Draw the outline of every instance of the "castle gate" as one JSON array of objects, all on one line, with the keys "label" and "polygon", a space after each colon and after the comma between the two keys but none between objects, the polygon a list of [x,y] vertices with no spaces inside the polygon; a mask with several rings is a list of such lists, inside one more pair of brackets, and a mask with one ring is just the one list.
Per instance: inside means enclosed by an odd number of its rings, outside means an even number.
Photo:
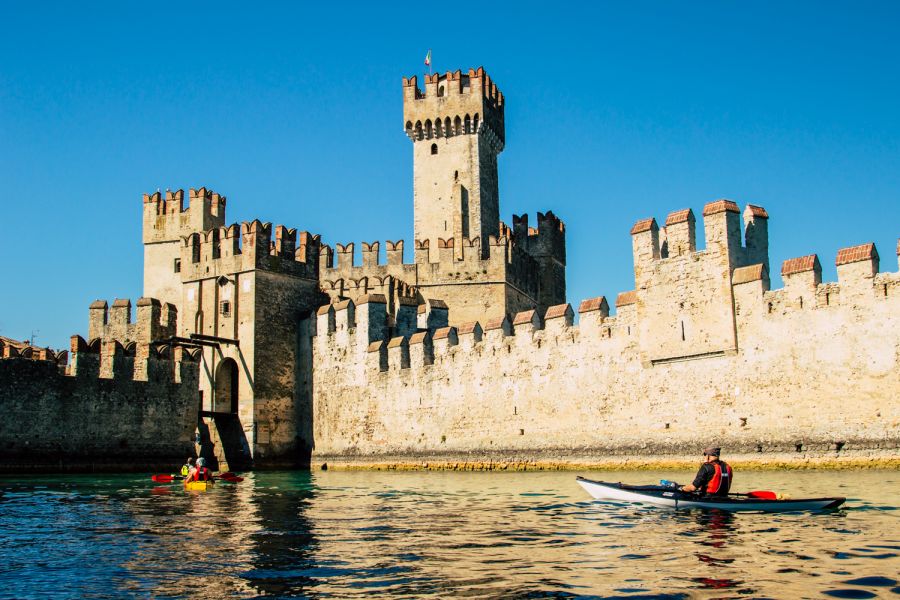
[{"label": "castle gate", "polygon": [[232,358],[227,358],[222,360],[216,369],[215,382],[215,389],[212,408],[214,413],[228,413],[237,414],[238,410],[239,387],[238,382],[238,368],[236,363]]}]

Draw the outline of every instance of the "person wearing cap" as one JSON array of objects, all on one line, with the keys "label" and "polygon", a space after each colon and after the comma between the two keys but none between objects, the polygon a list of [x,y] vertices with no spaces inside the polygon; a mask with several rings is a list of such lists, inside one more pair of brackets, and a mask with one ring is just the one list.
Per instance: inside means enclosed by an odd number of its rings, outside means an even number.
[{"label": "person wearing cap", "polygon": [[182,467],[180,473],[182,477],[186,477],[190,475],[191,470],[193,467],[194,460],[192,457],[188,457],[185,464]]},{"label": "person wearing cap", "polygon": [[186,481],[208,481],[212,479],[211,473],[205,465],[205,459],[201,457],[197,459],[195,468],[191,469]]},{"label": "person wearing cap", "polygon": [[721,449],[717,447],[709,447],[704,450],[704,462],[701,466],[692,484],[681,486],[681,491],[713,496],[727,496],[730,489],[733,478],[732,468],[720,459]]}]

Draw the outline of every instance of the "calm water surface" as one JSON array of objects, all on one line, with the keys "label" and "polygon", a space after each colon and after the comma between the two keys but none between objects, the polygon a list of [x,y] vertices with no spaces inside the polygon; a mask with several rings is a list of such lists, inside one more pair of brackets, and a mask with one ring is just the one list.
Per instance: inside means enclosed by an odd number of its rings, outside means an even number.
[{"label": "calm water surface", "polygon": [[[145,475],[0,478],[0,597],[254,597],[258,596],[349,597],[377,594],[395,596],[689,598],[769,597],[778,598],[900,598],[900,472],[737,473],[739,489],[775,489],[799,496],[846,495],[848,508],[822,514],[718,514],[695,511],[674,512],[638,506],[593,502],[575,482],[575,473],[332,472],[251,474],[237,485],[223,484],[208,492],[185,493],[180,485],[154,486]],[[628,472],[593,474],[593,478],[646,484],[664,478],[689,482],[689,473]]]}]

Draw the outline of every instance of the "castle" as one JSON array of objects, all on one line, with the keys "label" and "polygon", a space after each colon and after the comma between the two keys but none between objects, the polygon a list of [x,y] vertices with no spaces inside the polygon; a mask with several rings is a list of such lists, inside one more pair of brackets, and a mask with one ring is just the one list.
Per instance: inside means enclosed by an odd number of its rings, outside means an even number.
[{"label": "castle", "polygon": [[[662,228],[653,217],[637,222],[631,232],[636,287],[616,295],[614,316],[604,296],[581,301],[577,325],[573,307],[566,303],[565,225],[552,212],[538,213],[534,228],[525,216],[513,216],[511,228],[500,220],[497,158],[505,144],[504,97],[482,68],[426,76],[423,91],[414,77],[403,79],[404,129],[414,148],[414,233],[412,262],[406,262],[404,241],[379,242],[361,244],[362,264],[355,264],[353,243],[328,245],[316,234],[258,221],[227,225],[225,197],[204,188],[170,192],[143,196],[144,292],[133,323],[128,300],[91,304],[88,339],[74,338],[69,373],[99,352],[98,375],[146,381],[163,370],[179,390],[151,391],[146,401],[178,397],[184,418],[198,418],[200,450],[232,468],[307,466],[311,464],[434,465],[596,464],[627,457],[690,456],[712,438],[744,456],[897,457],[900,442],[900,274],[879,272],[879,254],[872,243],[849,247],[837,254],[838,283],[823,283],[817,255],[788,260],[780,267],[785,289],[769,289],[768,211],[720,199],[706,204],[702,212],[705,247],[698,251],[696,216],[690,208],[669,213]],[[165,348],[166,368],[159,367],[160,348]]]}]

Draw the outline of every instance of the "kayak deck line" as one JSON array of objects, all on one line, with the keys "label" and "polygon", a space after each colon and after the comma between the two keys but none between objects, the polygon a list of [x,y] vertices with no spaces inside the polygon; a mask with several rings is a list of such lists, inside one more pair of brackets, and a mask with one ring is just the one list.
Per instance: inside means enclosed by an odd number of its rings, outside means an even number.
[{"label": "kayak deck line", "polygon": [[847,500],[843,497],[807,498],[799,499],[769,499],[732,495],[725,497],[704,497],[667,487],[656,485],[632,485],[591,480],[578,476],[576,480],[594,499],[642,503],[671,509],[712,509],[733,512],[751,511],[756,512],[782,512],[828,510],[839,507]]}]

